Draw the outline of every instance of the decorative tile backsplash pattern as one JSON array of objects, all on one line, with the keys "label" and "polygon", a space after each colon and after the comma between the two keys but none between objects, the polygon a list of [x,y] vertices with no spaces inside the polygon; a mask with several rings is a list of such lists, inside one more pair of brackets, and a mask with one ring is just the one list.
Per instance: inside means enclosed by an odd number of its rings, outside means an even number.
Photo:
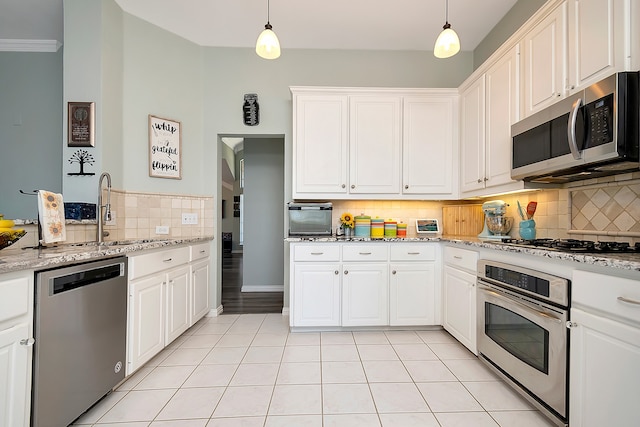
[{"label": "decorative tile backsplash pattern", "polygon": [[598,184],[582,188],[578,188],[570,190],[571,212],[571,230],[585,234],[592,234],[619,237],[623,236],[640,237],[640,181],[632,181],[623,185],[613,182]]}]

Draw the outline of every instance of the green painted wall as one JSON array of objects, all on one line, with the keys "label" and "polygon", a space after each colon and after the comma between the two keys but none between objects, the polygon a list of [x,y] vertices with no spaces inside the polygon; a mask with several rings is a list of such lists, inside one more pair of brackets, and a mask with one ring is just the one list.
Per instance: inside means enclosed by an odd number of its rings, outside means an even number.
[{"label": "green painted wall", "polygon": [[62,107],[63,51],[51,53],[0,52],[0,212],[7,218],[36,219],[37,215],[36,197],[21,195],[18,190],[45,189],[58,192],[62,191],[62,172],[61,153],[63,126]]}]

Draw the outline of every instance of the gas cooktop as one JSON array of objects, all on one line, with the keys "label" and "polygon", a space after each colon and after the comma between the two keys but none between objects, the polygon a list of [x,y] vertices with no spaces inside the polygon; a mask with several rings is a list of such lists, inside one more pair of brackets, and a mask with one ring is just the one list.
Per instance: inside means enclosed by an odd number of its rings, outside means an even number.
[{"label": "gas cooktop", "polygon": [[564,252],[589,253],[640,253],[640,242],[636,243],[632,245],[626,242],[594,241],[571,239],[535,239],[531,240],[513,239],[502,239],[503,244],[521,247],[536,248]]}]

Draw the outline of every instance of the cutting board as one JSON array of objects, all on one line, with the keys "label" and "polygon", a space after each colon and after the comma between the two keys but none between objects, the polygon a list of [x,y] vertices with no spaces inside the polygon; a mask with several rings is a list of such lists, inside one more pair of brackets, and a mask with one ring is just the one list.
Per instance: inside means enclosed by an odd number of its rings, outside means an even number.
[{"label": "cutting board", "polygon": [[453,205],[443,206],[443,235],[456,236],[476,236],[482,231],[483,227],[484,214],[480,204],[467,204],[463,205]]}]

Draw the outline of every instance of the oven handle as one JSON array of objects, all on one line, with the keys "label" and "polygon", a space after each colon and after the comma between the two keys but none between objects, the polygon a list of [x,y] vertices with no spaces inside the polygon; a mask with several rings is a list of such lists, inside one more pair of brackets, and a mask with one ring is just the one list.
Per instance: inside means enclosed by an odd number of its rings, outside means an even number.
[{"label": "oven handle", "polygon": [[495,296],[506,298],[511,302],[515,303],[533,313],[551,320],[558,323],[562,323],[562,320],[556,317],[539,310],[532,306],[523,302],[510,298],[504,294],[497,292],[491,288],[487,286],[483,285],[479,285],[479,288],[484,291]]}]

